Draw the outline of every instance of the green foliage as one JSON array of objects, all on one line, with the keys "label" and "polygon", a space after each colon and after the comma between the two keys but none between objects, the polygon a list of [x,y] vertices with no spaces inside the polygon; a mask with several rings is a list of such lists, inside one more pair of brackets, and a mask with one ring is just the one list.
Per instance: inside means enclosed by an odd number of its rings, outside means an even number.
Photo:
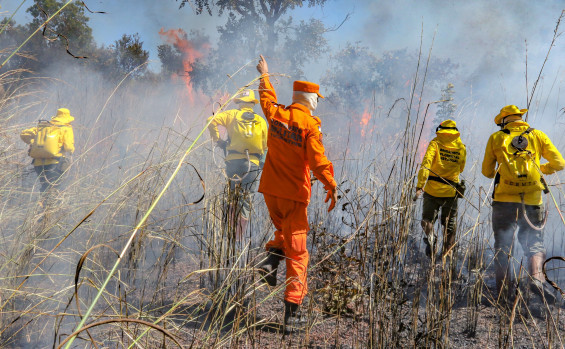
[{"label": "green foliage", "polygon": [[162,44],[157,47],[158,52],[158,56],[161,62],[162,66],[162,72],[169,75],[172,73],[177,73],[182,67],[182,53],[176,48],[168,44]]},{"label": "green foliage", "polygon": [[[61,37],[57,38],[55,33],[63,35],[68,39],[70,52],[89,50],[94,46],[94,42],[91,29],[88,24],[89,19],[84,12],[84,7],[75,3],[71,3],[49,22],[47,26],[48,30],[44,33],[50,38],[55,39],[55,44],[44,43],[48,46],[59,46],[64,48],[67,42]],[[34,18],[28,25],[28,29],[30,32],[41,26],[48,17],[63,6],[65,2],[53,0],[34,0],[34,5],[25,10]]]},{"label": "green foliage", "polygon": [[[290,16],[286,16],[289,10],[304,6],[322,6],[327,0],[298,1],[294,0],[275,1],[267,0],[245,1],[241,0],[237,1],[230,0],[208,1],[201,0],[181,1],[180,8],[189,3],[198,15],[204,12],[211,14],[213,9],[217,9],[218,14],[228,13],[226,25],[217,28],[220,35],[217,47],[213,49],[205,59],[198,60],[190,73],[193,84],[204,90],[212,90],[218,87],[225,79],[226,74],[236,71],[245,64],[256,59],[261,53],[267,57],[272,71],[284,72],[297,79],[303,77],[304,73],[303,69],[305,65],[315,59],[320,55],[328,51],[328,43],[324,36],[327,30],[322,21],[317,20],[303,21],[296,24]],[[256,73],[253,65],[233,78],[236,86],[249,80]]]},{"label": "green foliage", "polygon": [[[380,56],[366,47],[362,46],[358,42],[354,44],[348,43],[344,49],[331,56],[330,66],[322,79],[322,83],[330,90],[329,96],[347,111],[362,112],[373,95],[377,94],[385,98],[395,98],[410,95],[412,89],[415,70],[412,71],[406,67],[415,67],[418,62],[418,54],[404,49],[384,52]],[[426,86],[435,87],[451,75],[457,66],[451,63],[449,59],[432,58],[427,69]]]},{"label": "green foliage", "polygon": [[213,6],[216,6],[219,10],[220,15],[225,11],[235,11],[243,15],[258,15],[258,13],[271,13],[273,17],[281,16],[279,14],[284,14],[287,10],[306,5],[309,7],[320,6],[324,4],[327,0],[269,0],[254,0],[252,1],[244,0],[174,0],[181,3],[180,4],[179,8],[183,8],[186,4],[190,4],[197,14],[200,14],[206,12],[211,15]]},{"label": "green foliage", "polygon": [[[0,28],[2,28],[6,25],[5,29],[0,35],[0,61],[3,61],[5,57],[12,53],[15,48],[26,38],[26,28],[22,26],[16,24],[15,21],[4,18],[0,23]],[[26,59],[24,58],[25,54],[23,56],[19,55],[14,56],[6,65],[7,70],[15,69],[21,66]]]},{"label": "green foliage", "polygon": [[[149,52],[143,49],[143,43],[140,38],[138,33],[131,35],[123,34],[121,39],[117,40],[112,47],[117,70],[121,74],[126,74],[130,72],[147,61],[149,57]],[[144,65],[131,74],[136,77],[140,77],[146,71],[147,65]]]},{"label": "green foliage", "polygon": [[355,44],[347,43],[346,47],[335,54],[331,56],[330,70],[328,69],[321,81],[324,86],[330,90],[329,97],[341,105],[346,105],[349,110],[362,109],[365,101],[372,91],[378,90],[382,81],[382,78],[377,69],[379,62],[378,57],[367,48],[356,42]]}]

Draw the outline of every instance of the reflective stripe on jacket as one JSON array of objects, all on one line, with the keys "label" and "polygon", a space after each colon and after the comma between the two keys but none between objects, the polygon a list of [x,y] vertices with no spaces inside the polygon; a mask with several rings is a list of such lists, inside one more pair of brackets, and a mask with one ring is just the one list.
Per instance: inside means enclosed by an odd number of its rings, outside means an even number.
[{"label": "reflective stripe on jacket", "polygon": [[466,150],[465,146],[461,141],[458,134],[449,134],[437,132],[437,137],[430,142],[424,156],[418,176],[417,188],[421,188],[430,195],[437,197],[454,197],[456,193],[455,189],[449,184],[436,181],[428,180],[428,176],[435,176],[444,178],[453,182],[459,183],[459,175],[464,169],[466,161]]},{"label": "reflective stripe on jacket", "polygon": [[259,187],[260,192],[278,197],[305,203],[309,203],[311,191],[310,169],[323,184],[326,190],[334,189],[337,185],[333,177],[333,165],[324,154],[325,150],[322,141],[322,135],[320,129],[320,119],[312,115],[307,107],[296,103],[286,107],[277,103],[277,99],[275,91],[269,80],[268,76],[263,76],[259,88],[261,106],[269,124],[268,139],[268,151]]},{"label": "reflective stripe on jacket", "polygon": [[[534,161],[543,174],[550,174],[565,169],[565,160],[546,134],[539,130],[535,129],[527,135],[529,146],[533,148],[535,155]],[[482,174],[489,178],[494,178],[497,171],[496,165],[506,161],[503,157],[502,144],[508,135],[501,131],[497,131],[491,135],[488,140],[482,165]],[[494,201],[521,203],[520,195],[506,193],[498,186],[495,188]],[[541,190],[524,193],[524,202],[528,205],[538,205],[542,204],[542,199]],[[531,128],[525,121],[516,121],[506,125],[505,129],[515,132],[523,132]],[[540,157],[546,159],[548,163],[540,165]]]}]

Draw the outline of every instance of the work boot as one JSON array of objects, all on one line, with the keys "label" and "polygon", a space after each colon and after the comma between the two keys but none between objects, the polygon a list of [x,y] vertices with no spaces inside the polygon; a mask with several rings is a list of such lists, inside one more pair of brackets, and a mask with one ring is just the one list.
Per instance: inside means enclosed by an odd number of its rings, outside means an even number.
[{"label": "work boot", "polygon": [[530,290],[539,296],[546,299],[548,302],[550,301],[554,302],[556,299],[555,295],[545,282],[545,278],[542,270],[544,261],[546,260],[546,256],[544,252],[540,252],[533,255],[529,258],[529,273],[532,279],[530,286]]},{"label": "work boot", "polygon": [[284,252],[280,249],[270,248],[268,251],[268,255],[266,259],[260,263],[257,267],[257,269],[263,279],[268,285],[272,287],[276,286],[277,280],[277,271],[280,261],[284,256]]},{"label": "work boot", "polygon": [[427,257],[431,258],[434,253],[435,255],[435,248],[433,248],[433,238],[431,244],[428,238],[429,237],[424,237],[423,239],[425,246],[425,253]]},{"label": "work boot", "polygon": [[293,333],[296,333],[304,331],[307,323],[307,320],[305,316],[303,316],[299,310],[300,305],[293,303],[289,302],[285,300],[284,302],[285,306],[284,321],[284,333],[285,335]]}]

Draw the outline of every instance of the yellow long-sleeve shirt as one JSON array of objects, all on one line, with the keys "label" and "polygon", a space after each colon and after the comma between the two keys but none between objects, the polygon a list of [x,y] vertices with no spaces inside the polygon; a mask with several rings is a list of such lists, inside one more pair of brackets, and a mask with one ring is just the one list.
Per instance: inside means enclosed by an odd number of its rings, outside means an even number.
[{"label": "yellow long-sleeve shirt", "polygon": [[[536,165],[534,170],[540,169],[543,174],[552,174],[565,168],[565,160],[546,134],[538,130],[532,130],[528,136],[528,149],[532,149],[532,153],[535,154],[534,160]],[[489,178],[494,178],[497,172],[497,166],[506,161],[505,154],[502,150],[503,144],[508,135],[501,131],[492,134],[488,140],[482,165],[482,174]],[[494,198],[495,201],[520,203],[521,199],[519,194],[510,194],[498,185],[495,189]],[[524,203],[530,205],[537,205],[542,204],[542,199],[541,190],[524,193]],[[524,132],[530,127],[525,121],[516,121],[509,124],[504,128],[512,132]],[[540,156],[549,161],[547,163],[540,165]],[[504,178],[501,173],[501,182]]]},{"label": "yellow long-sleeve shirt", "polygon": [[456,134],[438,132],[436,137],[429,144],[426,152],[424,156],[418,176],[417,188],[422,188],[427,193],[436,197],[454,197],[456,193],[455,189],[449,184],[436,181],[428,180],[428,176],[438,176],[457,183],[459,182],[459,175],[464,169],[466,162],[466,150],[465,146],[461,141],[458,133]]},{"label": "yellow long-sleeve shirt", "polygon": [[[208,122],[213,118],[208,128],[211,138],[216,143],[220,138],[218,126],[222,126],[226,128],[228,135],[231,141],[227,148],[228,154],[225,159],[226,161],[240,159],[246,159],[245,149],[251,148],[256,150],[250,153],[249,158],[252,163],[259,166],[260,157],[267,149],[267,139],[268,133],[267,122],[260,116],[254,113],[252,108],[246,107],[239,109],[233,109],[222,112],[208,118]],[[254,127],[255,131],[260,133],[259,137],[246,138],[236,137],[238,135],[246,131],[238,128],[241,128],[238,121],[245,112],[254,114],[256,118],[252,121],[258,126]]]}]

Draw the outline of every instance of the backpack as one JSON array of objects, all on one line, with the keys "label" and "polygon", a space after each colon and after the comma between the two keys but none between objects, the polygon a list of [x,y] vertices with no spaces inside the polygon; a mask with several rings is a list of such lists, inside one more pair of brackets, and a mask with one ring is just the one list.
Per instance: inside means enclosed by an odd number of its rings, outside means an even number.
[{"label": "backpack", "polygon": [[264,153],[263,144],[263,129],[260,120],[257,120],[255,114],[251,112],[243,112],[237,114],[235,118],[228,128],[229,144],[230,151],[234,151],[239,153],[243,153],[247,150],[250,155],[260,156]]},{"label": "backpack", "polygon": [[500,178],[498,184],[502,192],[509,194],[519,194],[537,191],[546,189],[535,160],[537,155],[534,147],[530,144],[533,138],[529,136],[534,129],[529,127],[526,131],[522,132],[517,131],[513,132],[506,129],[500,131],[506,134],[501,147],[503,160],[499,166],[498,173]]},{"label": "backpack", "polygon": [[51,159],[60,157],[61,148],[61,144],[60,140],[62,132],[61,128],[46,120],[39,120],[37,127],[36,135],[30,146],[29,152],[29,156],[35,159]]}]

